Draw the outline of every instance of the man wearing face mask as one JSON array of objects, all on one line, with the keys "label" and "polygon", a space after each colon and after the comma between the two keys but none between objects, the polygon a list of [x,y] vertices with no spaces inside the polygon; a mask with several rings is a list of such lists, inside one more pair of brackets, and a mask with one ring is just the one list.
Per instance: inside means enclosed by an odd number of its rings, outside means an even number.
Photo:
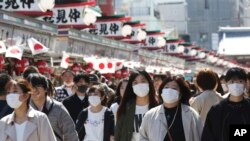
[{"label": "man wearing face mask", "polygon": [[250,124],[250,103],[249,99],[244,98],[244,89],[245,91],[247,77],[246,73],[243,69],[239,68],[235,67],[237,68],[230,68],[226,74],[225,79],[227,83],[229,93],[228,97],[212,107],[208,113],[206,120],[204,129],[202,135],[202,141],[216,141],[214,140],[223,141],[228,141],[229,139],[229,130],[230,125],[238,124],[242,124],[247,125],[245,124]]},{"label": "man wearing face mask", "polygon": [[74,72],[73,72],[70,70],[66,70],[62,72],[62,77],[63,85],[59,87],[56,87],[56,94],[54,98],[58,101],[61,102],[66,98],[74,94],[73,88],[74,84],[73,79],[75,75]]},{"label": "man wearing face mask", "polygon": [[81,111],[89,106],[88,99],[86,93],[88,89],[89,83],[90,82],[89,78],[87,74],[81,73],[82,74],[77,74],[74,78],[74,84],[75,82],[74,88],[76,92],[75,93],[75,94],[67,98],[62,102],[64,106],[65,106],[73,120],[76,124],[77,117],[80,112]]}]

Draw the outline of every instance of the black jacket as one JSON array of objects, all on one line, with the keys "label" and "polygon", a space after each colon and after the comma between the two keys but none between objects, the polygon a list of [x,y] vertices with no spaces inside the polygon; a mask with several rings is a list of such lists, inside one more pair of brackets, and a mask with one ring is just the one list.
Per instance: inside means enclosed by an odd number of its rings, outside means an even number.
[{"label": "black jacket", "polygon": [[229,133],[229,129],[230,125],[235,124],[250,124],[250,100],[248,99],[243,99],[243,101],[235,103],[234,102],[230,102],[228,98],[221,101],[221,102],[216,105],[212,106],[212,107],[208,113],[202,135],[202,137],[201,141],[228,141],[229,139],[230,134]]},{"label": "black jacket", "polygon": [[[103,141],[110,141],[110,136],[114,136],[114,117],[113,112],[109,109],[107,108],[104,114],[104,137]],[[88,108],[87,108],[82,111],[81,112],[78,117],[78,119],[76,125],[76,130],[78,133],[79,140],[82,141],[84,138],[86,134],[84,124],[88,116]]]},{"label": "black jacket", "polygon": [[64,106],[65,106],[68,111],[74,122],[75,124],[77,119],[77,118],[79,114],[81,111],[89,106],[88,98],[86,95],[85,98],[82,100],[80,100],[78,96],[75,94],[71,96],[63,100],[65,101],[62,102]]}]

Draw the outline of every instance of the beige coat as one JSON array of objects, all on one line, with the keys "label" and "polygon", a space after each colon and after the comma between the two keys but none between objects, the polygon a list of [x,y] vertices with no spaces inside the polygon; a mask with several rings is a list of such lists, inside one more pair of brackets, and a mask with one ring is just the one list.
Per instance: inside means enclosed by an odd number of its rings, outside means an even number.
[{"label": "beige coat", "polygon": [[[140,129],[140,141],[163,141],[167,133],[167,127],[168,127],[165,115],[164,107],[165,106],[161,105],[159,106],[154,108],[147,112],[144,117]],[[185,137],[186,141],[200,141],[203,127],[200,118],[198,114],[195,110],[188,106],[183,104],[181,105],[182,109],[182,119]]]},{"label": "beige coat", "polygon": [[211,107],[217,103],[219,103],[223,98],[220,94],[215,91],[209,90],[202,92],[201,94],[194,98],[194,99],[192,103],[190,103],[192,108],[193,108],[197,111],[201,118],[203,124],[204,124],[207,116],[207,114]]},{"label": "beige coat", "polygon": [[[27,114],[28,120],[24,133],[24,141],[56,141],[52,128],[46,115],[45,114],[30,108]],[[14,111],[13,113],[1,119],[0,134],[0,141],[16,141],[16,130],[14,124]]]}]

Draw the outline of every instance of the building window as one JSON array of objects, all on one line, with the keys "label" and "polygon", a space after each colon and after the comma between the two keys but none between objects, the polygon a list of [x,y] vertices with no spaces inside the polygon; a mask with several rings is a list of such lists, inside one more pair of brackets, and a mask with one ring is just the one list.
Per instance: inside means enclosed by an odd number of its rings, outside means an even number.
[{"label": "building window", "polygon": [[200,33],[199,37],[200,35],[199,39],[200,37],[200,42],[207,42],[208,38],[208,33]]},{"label": "building window", "polygon": [[209,0],[205,0],[205,9],[209,9]]},{"label": "building window", "polygon": [[150,15],[150,7],[132,7],[130,8],[131,14],[131,16],[146,16]]},{"label": "building window", "polygon": [[160,12],[156,10],[154,10],[154,16],[159,19],[160,19]]}]

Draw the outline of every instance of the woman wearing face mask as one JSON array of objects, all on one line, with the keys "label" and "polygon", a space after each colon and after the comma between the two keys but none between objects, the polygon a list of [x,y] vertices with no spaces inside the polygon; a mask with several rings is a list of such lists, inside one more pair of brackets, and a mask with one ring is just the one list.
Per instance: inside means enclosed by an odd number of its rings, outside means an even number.
[{"label": "woman wearing face mask", "polygon": [[112,104],[110,108],[112,111],[115,117],[115,121],[116,121],[116,117],[118,108],[120,103],[121,103],[121,100],[124,94],[128,81],[128,79],[125,79],[121,80],[117,87],[116,94],[116,96],[115,103]]},{"label": "woman wearing face mask", "polygon": [[173,79],[168,77],[162,84],[159,89],[160,99],[162,98],[163,104],[159,106],[154,108],[147,112],[142,122],[140,130],[140,141],[200,141],[201,137],[202,129],[202,124],[199,116],[197,112],[186,104],[188,101],[191,95],[188,87],[184,80],[179,78]]},{"label": "woman wearing face mask", "polygon": [[228,97],[212,107],[208,113],[207,116],[204,128],[202,135],[202,141],[228,141],[230,136],[231,136],[230,129],[230,125],[249,125],[250,123],[250,101],[248,98],[244,98],[244,92],[246,85],[247,77],[246,73],[243,69],[239,68],[235,67],[237,68],[232,68],[228,70],[226,74],[225,79],[227,83],[229,93]]},{"label": "woman wearing face mask", "polygon": [[158,104],[155,98],[155,91],[153,83],[151,78],[147,72],[145,71],[135,71],[130,75],[128,83],[123,97],[117,113],[117,119],[115,136],[115,140],[118,141],[139,141],[140,134],[139,133],[139,129],[143,118],[145,113],[150,109],[154,107]]},{"label": "woman wearing face mask", "polygon": [[53,129],[55,135],[57,139],[57,141],[78,141],[78,138],[77,133],[75,129],[75,125],[73,121],[65,107],[64,108],[63,104],[52,99],[51,97],[53,94],[53,88],[52,84],[48,81],[46,77],[40,74],[30,74],[27,80],[31,83],[32,87],[32,92],[31,99],[30,103],[33,108],[44,113],[48,116],[50,123]]},{"label": "woman wearing face mask", "polygon": [[1,133],[0,131],[0,141],[56,141],[52,128],[46,115],[43,113],[35,110],[29,106],[29,101],[31,92],[31,88],[29,83],[25,80],[22,79],[17,82],[13,81],[12,82],[12,86],[8,89],[7,100],[8,105],[14,109],[13,113],[0,120],[6,123],[0,126]]},{"label": "woman wearing face mask", "polygon": [[79,114],[78,119],[76,125],[76,129],[78,133],[79,139],[81,141],[113,141],[114,139],[114,117],[112,111],[110,110],[106,107],[102,105],[102,101],[106,98],[104,91],[104,90],[100,85],[97,85],[93,86],[89,89],[88,94],[89,98],[88,98],[90,105],[89,107],[85,109]]}]

